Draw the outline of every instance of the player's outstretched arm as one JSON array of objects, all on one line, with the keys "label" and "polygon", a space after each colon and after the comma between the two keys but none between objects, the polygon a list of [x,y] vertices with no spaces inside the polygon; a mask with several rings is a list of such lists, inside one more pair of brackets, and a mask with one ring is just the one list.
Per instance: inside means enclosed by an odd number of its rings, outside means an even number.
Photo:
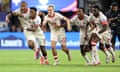
[{"label": "player's outstretched arm", "polygon": [[68,18],[64,17],[64,19],[67,23],[67,27],[68,31],[72,31],[71,30],[70,20]]}]

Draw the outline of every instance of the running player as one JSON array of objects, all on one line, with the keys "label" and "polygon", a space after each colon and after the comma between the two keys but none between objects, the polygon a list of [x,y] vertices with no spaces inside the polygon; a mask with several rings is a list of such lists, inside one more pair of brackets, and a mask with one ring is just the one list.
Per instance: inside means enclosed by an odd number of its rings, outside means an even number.
[{"label": "running player", "polygon": [[[91,17],[91,22],[92,20],[94,25],[95,23],[96,28],[95,29],[95,33],[98,37],[100,40],[100,44],[101,42],[100,48],[102,48],[102,49],[106,55],[106,63],[108,63],[110,58],[110,52],[112,55],[113,62],[115,58],[115,54],[112,47],[111,48],[111,43],[110,42],[111,38],[110,29],[108,25],[107,18],[100,10],[99,6],[96,5],[92,8],[93,14]],[[94,46],[96,46],[97,42],[94,42],[94,40],[90,42],[96,45]]]},{"label": "running player", "polygon": [[[16,9],[13,13],[15,15],[15,14],[21,14],[22,16],[27,17],[30,15],[30,8],[27,7],[27,3],[23,1],[20,3],[20,8]],[[34,43],[34,45],[33,45],[33,41],[32,40],[27,40],[29,48],[33,49],[35,51],[35,54],[34,57],[35,59],[38,59],[39,58],[39,54],[38,51],[36,51],[37,49],[35,48],[36,44]],[[23,31],[28,26],[26,25],[28,23],[27,20],[25,21],[23,18],[22,21],[20,20],[21,21],[21,25],[22,25]],[[6,21],[9,22],[9,16],[11,15],[9,14],[6,17]],[[43,58],[41,57],[42,60],[41,62],[43,61]],[[28,32],[28,34],[31,32]],[[28,37],[29,37],[29,34]],[[24,32],[25,33],[25,32]],[[27,36],[26,36],[27,37]],[[42,55],[41,55],[42,56]]]},{"label": "running player", "polygon": [[90,60],[87,55],[86,53],[87,51],[85,50],[90,50],[88,43],[88,39],[87,34],[88,30],[87,32],[88,28],[88,17],[85,13],[84,10],[85,9],[81,7],[80,8],[79,7],[77,11],[77,15],[76,15],[71,19],[71,23],[77,25],[80,29],[80,44],[81,54],[85,60],[87,64],[87,65],[91,64]]},{"label": "running player", "polygon": [[54,62],[55,60],[54,65],[57,65],[59,63],[58,56],[56,49],[56,44],[58,40],[61,44],[62,50],[67,54],[69,62],[71,60],[70,53],[68,49],[67,47],[66,49],[66,41],[65,30],[62,26],[61,28],[61,21],[60,23],[61,19],[62,19],[66,21],[67,23],[67,27],[69,31],[71,29],[70,24],[70,22],[67,18],[56,12],[54,12],[54,6],[53,5],[49,5],[48,8],[48,13],[45,17],[43,23],[43,28],[46,24],[47,23],[48,23],[51,31],[51,41],[52,53],[54,57]]}]

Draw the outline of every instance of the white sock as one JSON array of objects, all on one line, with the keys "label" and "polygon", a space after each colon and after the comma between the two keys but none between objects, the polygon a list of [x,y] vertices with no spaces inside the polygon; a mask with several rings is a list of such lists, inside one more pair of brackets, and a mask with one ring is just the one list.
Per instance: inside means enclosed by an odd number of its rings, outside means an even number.
[{"label": "white sock", "polygon": [[83,56],[86,62],[89,63],[90,63],[90,60],[86,54],[85,56]]},{"label": "white sock", "polygon": [[95,50],[96,46],[92,46],[91,57],[92,55],[92,62],[95,63],[96,62],[95,55]]},{"label": "white sock", "polygon": [[98,52],[97,48],[95,48],[95,58],[97,62],[100,62]]}]

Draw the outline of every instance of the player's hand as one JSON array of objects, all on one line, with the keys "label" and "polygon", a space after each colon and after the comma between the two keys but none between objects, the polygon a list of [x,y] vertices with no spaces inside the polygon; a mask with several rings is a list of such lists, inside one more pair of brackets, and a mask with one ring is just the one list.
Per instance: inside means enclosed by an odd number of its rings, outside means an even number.
[{"label": "player's hand", "polygon": [[29,31],[35,32],[37,29],[37,28],[39,25],[34,24],[33,26],[32,24],[30,28],[27,28],[28,32]]},{"label": "player's hand", "polygon": [[84,39],[87,40],[88,40],[88,35],[85,35]]}]

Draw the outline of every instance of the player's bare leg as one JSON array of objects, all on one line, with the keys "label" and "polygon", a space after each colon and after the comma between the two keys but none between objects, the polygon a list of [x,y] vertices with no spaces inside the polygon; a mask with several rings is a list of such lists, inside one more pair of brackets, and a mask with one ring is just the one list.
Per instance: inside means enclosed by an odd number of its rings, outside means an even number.
[{"label": "player's bare leg", "polygon": [[108,50],[104,45],[105,44],[101,43],[98,45],[100,46],[100,50],[104,52],[106,56],[106,64],[109,63],[110,59],[110,54]]},{"label": "player's bare leg", "polygon": [[69,50],[66,46],[66,40],[64,40],[63,42],[62,40],[61,48],[62,46],[62,51],[63,51],[67,54],[68,58],[68,61],[71,61],[71,56]]},{"label": "player's bare leg", "polygon": [[91,64],[89,59],[87,55],[86,54],[84,47],[84,45],[80,45],[80,48],[81,54],[85,60],[87,65],[90,65]]},{"label": "player's bare leg", "polygon": [[93,62],[93,65],[101,64],[100,63],[98,52],[96,46],[97,43],[93,41],[90,43],[92,43],[91,46],[92,44],[92,49],[91,53]]},{"label": "player's bare leg", "polygon": [[95,65],[100,64],[100,62],[98,52],[96,47],[97,43],[99,40],[98,36],[94,33],[93,33],[90,40],[92,49],[91,53],[94,66]]},{"label": "player's bare leg", "polygon": [[111,53],[112,57],[112,62],[115,62],[115,53],[113,49],[110,45],[111,44],[106,44],[106,46],[109,52]]},{"label": "player's bare leg", "polygon": [[33,50],[34,52],[34,58],[36,61],[39,57],[39,53],[40,52],[36,51],[36,46],[34,42],[35,41],[29,40],[28,39],[28,44],[29,48]]},{"label": "player's bare leg", "polygon": [[47,56],[47,52],[45,46],[40,46],[42,54],[45,60],[45,64],[49,65],[47,64],[49,64]]},{"label": "player's bare leg", "polygon": [[52,65],[56,65],[60,62],[59,61],[56,48],[56,41],[51,41],[52,51],[52,52],[54,59],[54,64]]},{"label": "player's bare leg", "polygon": [[29,48],[35,51],[36,51],[35,46],[35,45],[34,41],[30,40],[28,40],[28,44]]},{"label": "player's bare leg", "polygon": [[40,59],[40,64],[44,64],[44,57],[41,51],[40,47],[38,48],[37,48],[35,52],[36,58],[37,59],[41,58]]}]

